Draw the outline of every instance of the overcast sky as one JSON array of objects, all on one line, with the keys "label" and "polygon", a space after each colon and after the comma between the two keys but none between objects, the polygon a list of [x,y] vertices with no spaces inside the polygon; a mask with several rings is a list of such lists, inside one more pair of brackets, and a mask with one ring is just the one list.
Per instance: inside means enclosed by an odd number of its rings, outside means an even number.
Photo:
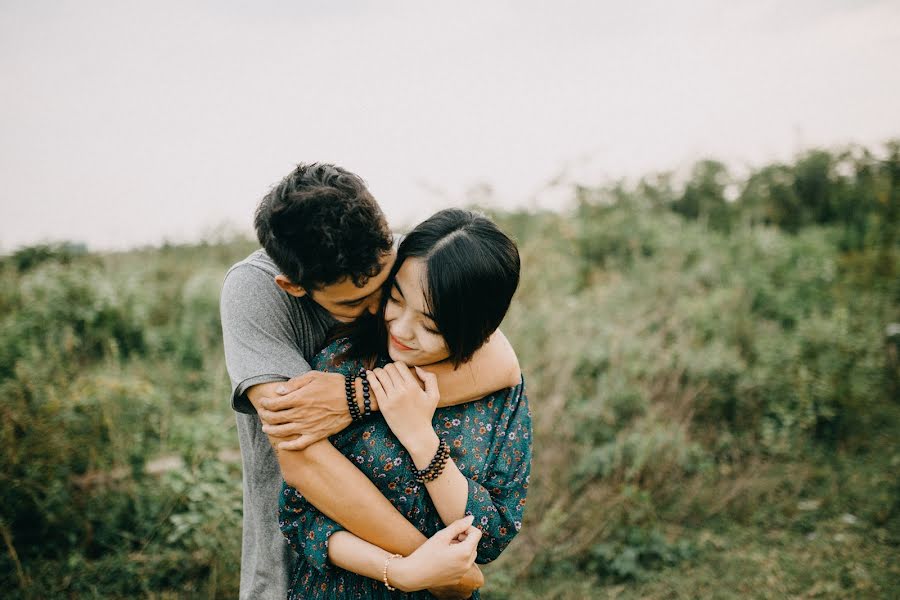
[{"label": "overcast sky", "polygon": [[560,195],[541,192],[546,182],[565,170],[569,179],[589,183],[684,166],[707,155],[741,166],[792,156],[799,148],[853,142],[874,145],[900,134],[900,1],[808,0],[584,2],[564,1],[281,1],[0,1],[0,251],[44,240],[73,239],[98,249],[196,239],[225,224],[249,233],[253,209],[264,192],[299,161],[333,161],[364,176],[396,228],[420,220],[444,205],[463,201],[473,185],[490,183],[500,205],[555,205]]}]

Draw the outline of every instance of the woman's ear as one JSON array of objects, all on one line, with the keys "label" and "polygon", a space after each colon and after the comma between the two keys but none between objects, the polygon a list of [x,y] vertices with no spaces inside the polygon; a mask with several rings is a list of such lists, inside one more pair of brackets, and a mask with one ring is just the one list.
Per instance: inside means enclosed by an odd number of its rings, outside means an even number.
[{"label": "woman's ear", "polygon": [[293,283],[285,276],[280,274],[275,277],[276,284],[283,290],[289,294],[296,297],[304,297],[308,292],[303,287]]}]

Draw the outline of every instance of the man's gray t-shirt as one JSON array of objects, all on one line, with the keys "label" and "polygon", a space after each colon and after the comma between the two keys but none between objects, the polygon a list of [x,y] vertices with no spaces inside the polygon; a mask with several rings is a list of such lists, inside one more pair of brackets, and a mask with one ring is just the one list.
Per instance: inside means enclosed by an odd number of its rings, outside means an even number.
[{"label": "man's gray t-shirt", "polygon": [[278,500],[282,479],[277,459],[253,407],[245,395],[250,387],[259,384],[286,380],[310,370],[309,360],[324,343],[328,329],[336,322],[327,312],[307,297],[297,298],[281,290],[273,279],[281,272],[264,250],[259,250],[232,267],[225,277],[220,304],[226,363],[233,389],[232,404],[236,412],[237,428],[243,463],[243,531],[240,588],[240,599],[283,600],[287,597],[294,555],[281,533],[277,522]]}]

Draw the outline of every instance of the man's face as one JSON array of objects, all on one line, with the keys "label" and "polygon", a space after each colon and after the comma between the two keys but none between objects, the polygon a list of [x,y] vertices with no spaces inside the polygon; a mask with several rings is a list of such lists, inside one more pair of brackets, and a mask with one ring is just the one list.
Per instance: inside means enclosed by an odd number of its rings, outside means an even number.
[{"label": "man's face", "polygon": [[390,271],[396,257],[396,251],[392,250],[381,259],[379,273],[370,278],[363,287],[357,287],[349,277],[327,286],[309,292],[311,299],[325,309],[337,320],[341,322],[351,322],[366,312],[375,313],[378,309],[381,298],[381,289]]}]

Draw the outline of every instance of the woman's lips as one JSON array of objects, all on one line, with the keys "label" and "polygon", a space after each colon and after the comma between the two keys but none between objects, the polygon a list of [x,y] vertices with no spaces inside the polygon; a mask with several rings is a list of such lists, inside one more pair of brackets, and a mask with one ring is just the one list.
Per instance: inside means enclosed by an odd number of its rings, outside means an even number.
[{"label": "woman's lips", "polygon": [[405,345],[400,342],[392,335],[390,335],[391,342],[399,349],[403,351],[409,351],[413,349]]}]

